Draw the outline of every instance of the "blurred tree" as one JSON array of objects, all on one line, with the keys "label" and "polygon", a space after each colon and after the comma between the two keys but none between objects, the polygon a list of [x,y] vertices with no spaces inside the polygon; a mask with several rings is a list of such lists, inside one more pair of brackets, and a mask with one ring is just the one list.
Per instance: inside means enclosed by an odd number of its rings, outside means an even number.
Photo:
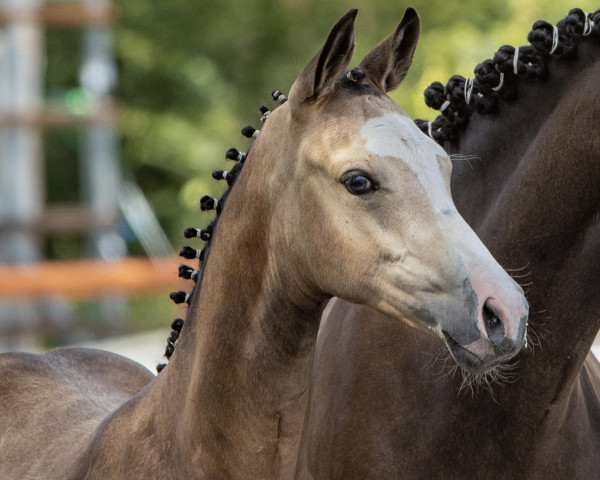
[{"label": "blurred tree", "polygon": [[[359,8],[356,29],[356,62],[381,39],[394,30],[406,7],[394,1],[347,0],[171,0],[167,2],[150,2],[146,0],[118,0],[119,22],[116,28],[116,44],[120,76],[117,94],[122,110],[120,121],[123,163],[144,189],[174,244],[181,244],[180,232],[183,226],[198,223],[197,199],[205,193],[218,193],[222,188],[210,179],[210,170],[222,167],[223,154],[230,146],[246,149],[250,142],[237,134],[245,124],[258,124],[258,108],[261,104],[272,105],[269,94],[275,87],[287,91],[301,69],[322,44],[332,24],[351,7]],[[555,0],[501,0],[449,2],[445,0],[414,0],[410,3],[421,15],[422,33],[412,70],[404,83],[393,96],[412,117],[434,117],[423,104],[422,91],[434,80],[446,81],[455,72],[471,77],[474,65],[491,56],[502,44],[523,44],[534,20],[544,19],[555,23],[574,6]],[[76,84],[77,59],[69,52],[48,67],[48,90]],[[49,38],[49,48],[72,49],[74,31]],[[74,141],[72,134],[53,140],[55,151],[69,152]],[[576,5],[588,11],[596,9],[590,0],[582,0]],[[49,170],[61,167],[50,162]]]}]

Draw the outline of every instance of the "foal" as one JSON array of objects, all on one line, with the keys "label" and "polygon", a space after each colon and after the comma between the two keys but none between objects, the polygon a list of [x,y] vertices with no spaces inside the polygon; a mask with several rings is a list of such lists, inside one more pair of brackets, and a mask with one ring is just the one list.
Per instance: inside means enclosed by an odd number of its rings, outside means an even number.
[{"label": "foal", "polygon": [[286,103],[271,112],[220,212],[198,284],[190,298],[190,310],[170,363],[155,380],[139,366],[115,355],[92,350],[64,349],[41,355],[11,354],[0,356],[0,479],[19,479],[288,479],[294,476],[320,317],[327,300],[334,296],[371,307],[395,319],[438,334],[465,364],[485,368],[512,356],[522,347],[528,307],[519,287],[508,277],[457,213],[449,193],[450,160],[439,146],[425,136],[385,93],[397,86],[408,72],[419,33],[419,21],[415,11],[409,8],[396,31],[371,51],[353,71],[345,72],[353,51],[353,26],[356,10],[350,11],[334,26],[324,46],[295,81]]}]

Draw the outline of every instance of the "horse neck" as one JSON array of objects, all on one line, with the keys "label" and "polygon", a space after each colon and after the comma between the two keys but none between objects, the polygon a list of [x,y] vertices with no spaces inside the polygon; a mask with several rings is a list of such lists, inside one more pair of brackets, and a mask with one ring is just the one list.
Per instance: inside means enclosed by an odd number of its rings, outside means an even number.
[{"label": "horse neck", "polygon": [[598,259],[600,193],[597,185],[600,180],[597,155],[600,144],[595,119],[600,115],[600,96],[594,79],[600,74],[597,47],[585,43],[580,46],[577,60],[551,62],[548,82],[520,86],[520,99],[511,104],[503,103],[498,116],[474,116],[462,136],[458,153],[478,156],[469,163],[459,162],[453,175],[453,190],[457,207],[500,263],[523,285],[531,308],[530,327],[539,338],[540,347],[531,354],[520,355],[520,375],[535,390],[539,390],[541,401],[556,400],[570,394],[599,326],[600,292],[598,278],[600,267]]},{"label": "horse neck", "polygon": [[158,385],[163,400],[160,414],[170,431],[179,431],[179,449],[205,473],[206,478],[287,478],[294,465],[305,406],[317,332],[324,299],[298,295],[303,289],[297,284],[291,268],[283,264],[283,256],[269,250],[268,235],[271,229],[268,209],[252,196],[242,193],[244,185],[264,181],[258,178],[244,179],[248,164],[230,194],[216,229],[199,294],[193,301],[176,350]]}]

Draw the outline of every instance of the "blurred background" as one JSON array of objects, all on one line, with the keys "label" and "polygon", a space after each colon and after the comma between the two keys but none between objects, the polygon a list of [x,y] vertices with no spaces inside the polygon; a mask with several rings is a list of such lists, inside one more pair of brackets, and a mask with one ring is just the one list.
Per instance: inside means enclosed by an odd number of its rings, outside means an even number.
[{"label": "blurred background", "polygon": [[320,47],[334,22],[351,7],[360,8],[356,24],[356,63],[372,47],[395,29],[407,5],[417,8],[422,22],[422,35],[413,66],[404,84],[392,96],[412,117],[431,118],[436,116],[425,107],[421,92],[434,80],[446,81],[453,73],[472,77],[473,67],[505,44],[523,45],[533,22],[541,18],[556,24],[574,6],[590,12],[599,7],[589,0],[567,3],[561,0],[461,0],[412,0],[409,5],[390,0],[168,0],[82,0],[76,1],[0,0],[0,351],[17,350],[43,351],[59,345],[89,343],[137,357],[151,368],[160,360],[172,318],[186,314],[169,300],[168,292],[188,287],[177,279],[178,247],[190,242],[181,235],[186,226],[204,227],[211,215],[199,211],[198,200],[203,194],[219,195],[223,188],[209,176],[215,168],[224,168],[224,151],[233,146],[245,152],[250,142],[238,133],[247,124],[259,125],[259,105],[274,106],[269,93],[276,88],[286,92],[299,72]]}]

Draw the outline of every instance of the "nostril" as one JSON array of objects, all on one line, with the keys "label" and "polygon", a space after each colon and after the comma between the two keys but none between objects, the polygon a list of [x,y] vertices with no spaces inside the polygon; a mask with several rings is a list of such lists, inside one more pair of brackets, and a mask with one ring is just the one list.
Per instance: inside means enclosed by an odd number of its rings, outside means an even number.
[{"label": "nostril", "polygon": [[483,318],[487,334],[490,341],[495,344],[501,344],[505,336],[504,326],[499,315],[493,307],[489,305],[488,301],[486,301],[483,307]]}]

